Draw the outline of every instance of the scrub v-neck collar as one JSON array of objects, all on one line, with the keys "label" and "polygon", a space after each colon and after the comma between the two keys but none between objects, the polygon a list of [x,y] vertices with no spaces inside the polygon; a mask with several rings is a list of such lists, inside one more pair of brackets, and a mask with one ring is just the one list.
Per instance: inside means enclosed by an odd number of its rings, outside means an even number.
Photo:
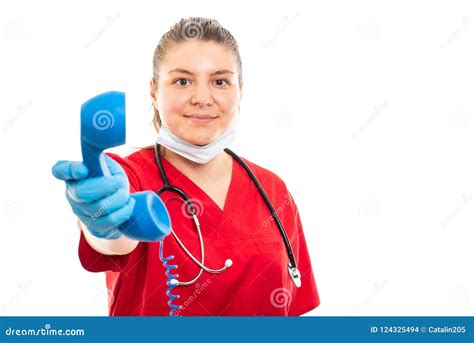
[{"label": "scrub v-neck collar", "polygon": [[194,197],[198,199],[202,199],[203,203],[208,204],[213,207],[211,209],[203,208],[197,216],[204,215],[209,211],[209,219],[212,220],[216,228],[221,227],[229,221],[232,217],[231,213],[235,213],[235,204],[240,186],[239,185],[240,177],[237,175],[239,166],[238,162],[233,158],[230,184],[227,193],[223,210],[217,204],[204,190],[167,160],[162,155],[160,156],[170,184],[183,189],[183,191],[187,193],[190,198]]}]

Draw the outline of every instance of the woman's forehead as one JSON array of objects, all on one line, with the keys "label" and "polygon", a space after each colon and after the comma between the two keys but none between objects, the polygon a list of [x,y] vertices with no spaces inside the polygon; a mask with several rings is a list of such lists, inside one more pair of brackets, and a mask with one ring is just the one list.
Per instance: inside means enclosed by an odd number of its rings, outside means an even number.
[{"label": "woman's forehead", "polygon": [[186,72],[190,74],[199,74],[203,73],[210,74],[214,74],[218,73],[222,74],[225,72],[236,73],[236,58],[232,50],[224,46],[213,42],[191,41],[177,44],[170,47],[166,54],[164,59],[161,64],[162,72],[169,73]]}]

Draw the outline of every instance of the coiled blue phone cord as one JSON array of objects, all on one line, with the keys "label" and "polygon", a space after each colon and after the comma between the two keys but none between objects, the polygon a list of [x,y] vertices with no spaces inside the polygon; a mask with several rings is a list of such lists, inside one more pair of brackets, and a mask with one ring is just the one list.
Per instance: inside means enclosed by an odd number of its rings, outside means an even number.
[{"label": "coiled blue phone cord", "polygon": [[159,252],[159,256],[166,270],[165,274],[168,278],[167,283],[168,288],[165,294],[169,297],[168,304],[170,307],[169,316],[176,316],[175,311],[183,307],[179,305],[173,304],[173,301],[181,296],[170,293],[178,284],[177,279],[179,275],[177,274],[171,274],[171,270],[177,268],[177,265],[172,265],[167,262],[171,261],[175,257],[172,255],[165,258],[163,255],[163,240],[158,241],[160,245]]}]

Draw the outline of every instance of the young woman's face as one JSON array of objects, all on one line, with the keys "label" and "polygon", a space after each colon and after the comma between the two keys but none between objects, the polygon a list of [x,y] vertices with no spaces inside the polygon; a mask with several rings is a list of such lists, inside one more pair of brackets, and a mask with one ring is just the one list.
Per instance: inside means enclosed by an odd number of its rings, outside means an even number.
[{"label": "young woman's face", "polygon": [[151,95],[159,112],[161,120],[172,133],[188,143],[198,145],[205,145],[211,142],[227,129],[238,110],[241,95],[236,58],[232,51],[214,42],[192,41],[177,44],[167,50],[158,70],[159,80],[155,90],[152,83]]}]

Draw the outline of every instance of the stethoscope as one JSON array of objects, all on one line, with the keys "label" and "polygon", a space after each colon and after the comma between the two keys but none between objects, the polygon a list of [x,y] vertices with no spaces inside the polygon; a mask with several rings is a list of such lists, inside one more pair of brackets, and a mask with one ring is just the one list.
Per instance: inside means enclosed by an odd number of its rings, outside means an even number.
[{"label": "stethoscope", "polygon": [[[211,273],[221,273],[232,266],[232,259],[225,260],[224,266],[219,269],[213,269],[205,266],[204,261],[205,253],[200,224],[195,207],[188,195],[181,189],[170,184],[163,167],[159,149],[160,145],[155,142],[155,152],[156,162],[162,179],[165,184],[155,193],[159,196],[166,191],[171,191],[179,195],[181,199],[185,202],[194,221],[198,234],[200,244],[201,256],[201,261],[191,254],[176,234],[172,228],[171,232],[178,243],[183,250],[200,268],[198,275],[190,281],[180,281],[176,279],[173,283],[177,286],[184,286],[193,284],[197,281],[204,271]],[[288,270],[290,276],[297,288],[301,286],[301,275],[298,269],[292,248],[284,228],[273,206],[259,182],[247,164],[237,155],[229,149],[223,149],[234,158],[245,170],[257,188],[271,213],[276,224],[281,234],[285,244],[289,259]]]}]

